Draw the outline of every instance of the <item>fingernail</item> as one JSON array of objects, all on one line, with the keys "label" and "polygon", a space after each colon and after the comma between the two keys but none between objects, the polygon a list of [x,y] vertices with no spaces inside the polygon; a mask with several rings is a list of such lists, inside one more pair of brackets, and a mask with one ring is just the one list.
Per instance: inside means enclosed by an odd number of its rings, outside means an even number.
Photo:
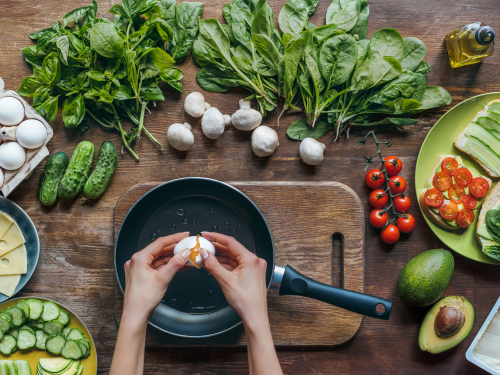
[{"label": "fingernail", "polygon": [[187,260],[189,257],[191,253],[191,249],[186,249],[182,252],[182,256]]},{"label": "fingernail", "polygon": [[204,249],[202,249],[201,252],[201,258],[202,256],[203,260],[206,260],[207,259],[209,255],[208,256],[208,251],[207,251]]}]

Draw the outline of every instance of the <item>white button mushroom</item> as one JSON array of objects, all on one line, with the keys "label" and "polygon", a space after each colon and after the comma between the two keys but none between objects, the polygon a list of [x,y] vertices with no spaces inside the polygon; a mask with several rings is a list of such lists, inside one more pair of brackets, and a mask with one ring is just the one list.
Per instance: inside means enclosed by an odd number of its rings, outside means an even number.
[{"label": "white button mushroom", "polygon": [[224,133],[225,127],[225,120],[223,115],[218,109],[214,107],[209,107],[205,112],[202,118],[201,123],[203,133],[210,139],[217,139]]},{"label": "white button mushroom", "polygon": [[299,150],[300,156],[304,162],[309,165],[318,165],[322,162],[324,158],[323,153],[326,147],[324,144],[312,138],[308,137],[303,140],[300,145]]},{"label": "white button mushroom", "polygon": [[210,104],[206,103],[203,94],[196,92],[191,92],[186,98],[184,104],[185,112],[194,117],[201,117],[204,113],[206,109],[210,108]]},{"label": "white button mushroom", "polygon": [[269,155],[273,154],[279,144],[278,139],[278,135],[275,130],[267,126],[263,125],[255,129],[252,134],[251,139],[251,143],[252,149],[257,156],[262,157],[271,156]]},{"label": "white button mushroom", "polygon": [[261,124],[262,120],[262,114],[258,111],[251,108],[251,103],[242,99],[239,101],[240,109],[235,112],[232,117],[231,120],[234,127],[240,130],[246,131],[250,131],[256,128]]},{"label": "white button mushroom", "polygon": [[180,151],[186,151],[191,148],[194,142],[194,137],[191,131],[191,126],[187,122],[183,124],[177,123],[173,124],[168,128],[167,137],[169,144],[174,148]]}]

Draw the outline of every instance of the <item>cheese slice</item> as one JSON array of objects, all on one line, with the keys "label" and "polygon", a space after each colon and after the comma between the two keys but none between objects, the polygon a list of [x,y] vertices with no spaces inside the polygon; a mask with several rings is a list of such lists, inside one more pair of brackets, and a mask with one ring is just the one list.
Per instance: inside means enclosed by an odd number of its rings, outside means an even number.
[{"label": "cheese slice", "polygon": [[26,248],[23,244],[15,249],[1,256],[0,257],[0,275],[11,275],[26,274],[27,270],[27,255]]},{"label": "cheese slice", "polygon": [[0,256],[16,248],[25,243],[24,237],[21,231],[16,222],[13,222],[9,229],[5,234],[0,240]]},{"label": "cheese slice", "polygon": [[10,297],[14,294],[16,288],[19,283],[21,276],[22,275],[6,275],[4,276],[0,276],[0,293]]},{"label": "cheese slice", "polygon": [[0,238],[2,238],[6,233],[14,221],[10,216],[2,212],[0,212]]}]

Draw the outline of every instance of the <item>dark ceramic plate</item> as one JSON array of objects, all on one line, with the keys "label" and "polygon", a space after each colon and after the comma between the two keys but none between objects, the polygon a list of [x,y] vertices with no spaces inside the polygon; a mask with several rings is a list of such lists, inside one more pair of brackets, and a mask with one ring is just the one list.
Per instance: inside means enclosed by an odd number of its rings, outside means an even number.
[{"label": "dark ceramic plate", "polygon": [[[16,222],[20,228],[26,241],[25,245],[27,253],[28,262],[26,274],[21,276],[21,278],[12,297],[13,297],[24,287],[31,277],[37,265],[40,251],[40,244],[38,234],[35,225],[23,209],[13,202],[5,198],[0,196],[0,211],[10,215]],[[6,295],[0,294],[0,303],[9,299]]]}]

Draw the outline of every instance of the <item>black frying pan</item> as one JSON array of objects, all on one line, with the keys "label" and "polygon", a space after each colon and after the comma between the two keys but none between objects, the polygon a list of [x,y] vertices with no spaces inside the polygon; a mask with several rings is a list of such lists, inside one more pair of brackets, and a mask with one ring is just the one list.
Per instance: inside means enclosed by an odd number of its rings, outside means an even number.
[{"label": "black frying pan", "polygon": [[[144,248],[158,237],[189,230],[193,236],[200,231],[214,231],[233,236],[248,249],[267,262],[266,280],[268,287],[278,290],[280,295],[297,295],[317,299],[348,310],[368,316],[388,320],[393,302],[372,296],[334,287],[317,282],[302,275],[289,266],[283,267],[275,266],[274,245],[271,232],[263,215],[254,203],[244,194],[230,185],[214,180],[202,178],[184,178],[162,184],[148,192],[135,203],[126,216],[120,228],[115,245],[115,270],[122,292],[125,287],[124,264],[137,252]],[[206,337],[216,335],[229,330],[241,323],[240,317],[228,304],[217,282],[206,269],[197,270],[193,267],[175,275],[164,297],[148,323],[165,332],[182,337]],[[377,312],[376,305],[383,305],[385,311]]]}]

